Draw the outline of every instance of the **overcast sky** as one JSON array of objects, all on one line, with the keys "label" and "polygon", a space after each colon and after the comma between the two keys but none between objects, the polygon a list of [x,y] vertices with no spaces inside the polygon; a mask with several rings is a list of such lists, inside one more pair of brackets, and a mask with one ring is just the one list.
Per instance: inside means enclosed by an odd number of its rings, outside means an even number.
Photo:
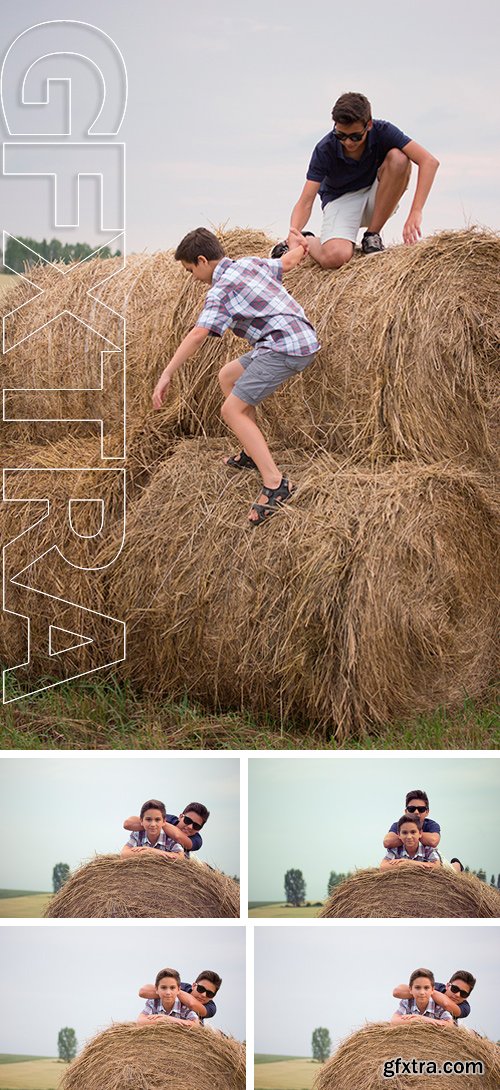
[{"label": "overcast sky", "polygon": [[[88,1038],[117,1021],[135,1020],[145,1004],[136,994],[143,984],[153,982],[158,971],[165,966],[177,968],[183,981],[192,983],[200,971],[213,968],[223,979],[212,1025],[243,1041],[245,1033],[245,928],[228,926],[208,927],[197,923],[195,927],[141,924],[135,927],[129,925],[63,926],[59,920],[56,926],[0,927],[0,958],[2,966],[0,1037],[0,1053],[57,1056],[57,1035],[62,1026],[75,1028],[80,1050]],[[27,1037],[25,1017],[19,1016],[27,1004],[36,1006],[36,1017],[31,1018]]]},{"label": "overcast sky", "polygon": [[[500,228],[497,197],[500,162],[497,107],[500,76],[497,49],[500,9],[497,0],[476,0],[472,8],[466,0],[440,0],[440,4],[379,0],[374,18],[372,2],[359,0],[354,18],[350,6],[325,0],[311,0],[306,9],[295,0],[257,0],[250,6],[237,7],[232,0],[192,1],[181,5],[169,0],[149,0],[141,6],[131,0],[24,0],[3,10],[0,38],[3,53],[20,32],[42,20],[71,19],[94,24],[113,39],[123,55],[129,79],[129,104],[119,138],[127,143],[127,222],[129,251],[170,248],[194,225],[215,223],[266,229],[272,236],[282,236],[287,229],[290,211],[302,187],[312,149],[330,128],[332,103],[346,90],[362,91],[371,99],[374,116],[390,120],[440,158],[441,167],[424,213],[424,233],[476,223]],[[66,237],[51,226],[52,194],[49,179],[11,177],[2,179],[2,220],[5,229],[21,235]],[[88,105],[98,101],[99,83],[95,70],[72,61],[75,133]],[[95,242],[95,184],[89,179],[83,182],[79,235]],[[386,233],[386,241],[399,240],[411,199],[408,195]],[[69,63],[52,59],[40,73],[62,76]],[[317,232],[321,217],[318,200],[310,226]],[[52,33],[53,51],[64,47],[55,29]],[[27,46],[26,66],[36,59]],[[13,68],[8,76],[12,86],[17,81]]]},{"label": "overcast sky", "polygon": [[329,1028],[334,1048],[341,1039],[370,1021],[389,1020],[398,1006],[391,993],[397,984],[407,981],[415,968],[425,966],[435,973],[436,980],[445,984],[454,971],[467,968],[476,977],[477,983],[471,999],[471,1013],[464,1025],[496,1040],[500,1038],[500,1018],[496,999],[500,966],[499,926],[404,925],[395,927],[363,926],[333,926],[327,921],[321,926],[255,927],[255,1051],[261,1053],[310,1056],[312,1031],[319,1025]]},{"label": "overcast sky", "polygon": [[55,862],[67,862],[72,870],[96,853],[119,852],[129,837],[122,824],[127,817],[139,813],[142,803],[152,797],[164,801],[168,813],[179,815],[190,801],[204,802],[210,812],[198,857],[229,874],[239,875],[239,760],[235,758],[130,756],[115,753],[96,757],[0,758],[0,821],[3,829],[16,829],[16,836],[2,839],[0,888],[43,891],[52,889],[52,872]]},{"label": "overcast sky", "polygon": [[500,851],[497,832],[500,827],[500,765],[498,757],[483,758],[459,757],[396,757],[380,756],[336,758],[326,755],[319,757],[249,758],[249,900],[284,900],[283,878],[286,870],[293,867],[303,870],[308,900],[325,898],[330,871],[345,872],[363,867],[378,866],[384,854],[382,841],[391,824],[403,814],[406,792],[418,788],[426,791],[430,801],[430,814],[441,826],[441,850],[448,859],[457,856],[472,870],[484,867],[489,879],[500,872]]}]

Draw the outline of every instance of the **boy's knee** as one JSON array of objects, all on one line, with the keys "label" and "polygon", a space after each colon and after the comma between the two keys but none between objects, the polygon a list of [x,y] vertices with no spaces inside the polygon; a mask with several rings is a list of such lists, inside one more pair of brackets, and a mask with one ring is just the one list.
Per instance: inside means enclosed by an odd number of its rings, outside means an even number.
[{"label": "boy's knee", "polygon": [[394,148],[387,153],[383,163],[393,172],[403,176],[411,171],[411,162],[405,154],[400,149]]},{"label": "boy's knee", "polygon": [[226,398],[221,407],[220,413],[222,420],[226,423],[231,416],[231,412],[230,403],[228,402],[228,398]]},{"label": "boy's knee", "polygon": [[342,242],[324,244],[320,254],[319,263],[323,269],[338,269],[351,260],[354,250],[353,245],[349,242],[343,244]]}]

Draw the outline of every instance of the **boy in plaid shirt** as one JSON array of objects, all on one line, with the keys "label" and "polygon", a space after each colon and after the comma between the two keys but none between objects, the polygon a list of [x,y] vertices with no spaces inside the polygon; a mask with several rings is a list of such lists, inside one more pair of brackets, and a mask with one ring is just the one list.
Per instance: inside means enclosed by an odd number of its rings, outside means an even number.
[{"label": "boy in plaid shirt", "polygon": [[386,855],[380,865],[380,869],[386,869],[402,863],[412,863],[428,869],[441,865],[440,855],[433,847],[423,845],[420,839],[421,831],[421,823],[419,818],[413,818],[406,814],[399,819],[397,827],[398,835],[401,841],[401,847],[387,849]]},{"label": "boy in plaid shirt", "polygon": [[180,978],[178,971],[170,968],[165,968],[158,973],[155,982],[155,989],[156,995],[154,999],[148,999],[137,1020],[138,1023],[148,1023],[160,1021],[165,1017],[171,1017],[181,1020],[188,1026],[199,1023],[198,1015],[179,1000]]},{"label": "boy in plaid shirt", "polygon": [[299,373],[309,365],[320,347],[314,330],[299,305],[282,286],[282,275],[300,263],[308,249],[308,240],[297,231],[292,235],[295,245],[280,259],[268,260],[252,257],[233,261],[226,257],[218,238],[205,228],[199,228],[186,235],[177,248],[175,257],[195,279],[210,286],[203,309],[194,327],[183,340],[160,377],[153,395],[153,406],[159,409],[169,389],[172,376],[201,346],[209,335],[221,337],[228,327],[251,343],[253,349],[241,357],[225,364],[219,372],[219,382],[225,398],[221,411],[222,418],[238,438],[243,448],[241,452],[226,459],[226,464],[234,470],[257,469],[261,474],[263,487],[249,514],[251,526],[257,526],[291,498],[293,488],[290,481],[282,475],[256,422],[256,406],[289,378]]},{"label": "boy in plaid shirt", "polygon": [[453,1025],[452,1015],[446,1010],[435,1002],[432,996],[435,984],[434,975],[429,969],[419,968],[412,972],[409,982],[410,999],[401,999],[398,1009],[391,1018],[391,1022],[395,1023],[419,1017],[428,1018],[438,1021],[443,1025]]}]

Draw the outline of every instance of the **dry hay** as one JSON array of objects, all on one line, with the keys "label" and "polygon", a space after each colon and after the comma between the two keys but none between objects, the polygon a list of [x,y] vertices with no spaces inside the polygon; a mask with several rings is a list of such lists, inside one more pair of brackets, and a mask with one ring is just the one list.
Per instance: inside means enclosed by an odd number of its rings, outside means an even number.
[{"label": "dry hay", "polygon": [[[460,1086],[460,1090],[497,1090],[500,1083],[500,1048],[488,1039],[454,1026],[441,1027],[430,1019],[423,1021],[416,1019],[410,1023],[392,1024],[383,1022],[371,1023],[344,1040],[336,1052],[322,1068],[314,1084],[314,1090],[378,1090],[385,1090],[389,1085],[395,1090],[452,1090]],[[406,1061],[412,1060],[433,1061],[438,1066],[447,1061],[482,1061],[485,1074],[457,1074],[456,1079],[447,1075],[430,1074],[400,1075],[389,1079],[383,1077],[383,1062],[400,1057]]]},{"label": "dry hay", "polygon": [[[411,247],[397,246],[371,260],[355,259],[338,272],[324,271],[309,260],[286,276],[286,284],[317,328],[322,349],[314,365],[279,391],[260,411],[265,430],[274,442],[286,447],[323,448],[359,459],[390,459],[395,456],[432,461],[458,457],[469,462],[493,458],[492,423],[499,396],[494,372],[497,363],[500,303],[500,239],[490,231],[467,230],[439,234]],[[81,385],[95,385],[103,336],[120,338],[119,319],[86,294],[98,278],[110,277],[97,291],[105,306],[127,317],[128,430],[139,446],[143,431],[147,431],[146,456],[160,452],[162,436],[223,435],[217,372],[222,364],[249,347],[229,333],[222,339],[212,337],[176,377],[169,400],[160,415],[151,410],[151,392],[167,359],[194,323],[203,303],[203,292],[168,252],[133,255],[121,272],[120,260],[83,262],[63,278],[57,269],[36,270],[32,277],[45,289],[43,294],[14,315],[11,336],[18,339],[59,311],[70,310],[98,332],[98,338],[68,317],[59,318],[5,356],[7,386],[41,385],[54,387],[74,384],[76,360]],[[230,257],[267,254],[271,241],[261,232],[220,230],[219,235]],[[56,439],[65,434],[65,424],[18,424],[19,436],[39,442],[42,433]],[[84,391],[70,396],[79,416],[97,415],[100,394]],[[46,392],[46,406],[55,417],[67,408],[68,393]],[[106,397],[106,413],[118,443],[121,405]],[[33,295],[33,289],[23,284],[8,304],[18,306]],[[96,424],[73,424],[80,434],[96,434]]]},{"label": "dry hay", "polygon": [[197,1026],[188,1029],[175,1019],[165,1018],[162,1022],[151,1024],[118,1023],[91,1039],[80,1055],[71,1063],[64,1076],[60,1090],[162,1090],[186,1090],[191,1087],[201,1090],[245,1090],[245,1049],[243,1044],[221,1033]]},{"label": "dry hay", "polygon": [[[322,348],[312,367],[288,383],[259,409],[266,434],[278,445],[314,450],[319,447],[359,459],[389,459],[395,456],[430,461],[456,457],[469,462],[494,458],[493,424],[499,403],[498,354],[500,299],[500,238],[491,232],[468,230],[438,234],[412,247],[396,246],[374,260],[356,259],[337,272],[324,271],[308,260],[286,276],[286,285],[316,327]],[[165,428],[169,429],[176,420],[178,431],[188,435],[222,435],[217,369],[242,351],[242,344],[210,337],[201,351],[180,370],[173,384],[177,400],[164,408]],[[195,321],[204,300],[197,282],[187,284],[172,316],[172,346],[176,346]]]},{"label": "dry hay", "polygon": [[464,695],[480,696],[494,672],[496,606],[492,587],[497,547],[494,518],[480,477],[450,466],[396,464],[378,473],[352,466],[341,467],[327,454],[289,466],[289,451],[280,463],[299,483],[296,499],[258,531],[247,525],[247,510],[260,489],[257,474],[231,474],[222,464],[222,455],[232,448],[217,441],[181,441],[129,512],[126,544],[116,567],[108,604],[112,613],[129,621],[129,651],[126,669],[134,681],[151,692],[180,696],[186,693],[213,709],[235,707],[334,729],[341,738],[351,731],[362,733],[369,722],[381,723],[463,701]]},{"label": "dry hay", "polygon": [[323,918],[386,918],[403,917],[436,918],[440,917],[483,918],[500,918],[500,893],[473,875],[454,873],[445,868],[427,870],[407,864],[395,866],[389,870],[368,869],[357,872],[333,890],[319,915]]},{"label": "dry hay", "polygon": [[99,856],[78,869],[51,900],[45,912],[45,917],[112,918],[136,917],[147,918],[239,918],[239,887],[235,880],[207,865],[184,859],[172,860],[160,852],[147,852],[125,857],[110,855]]},{"label": "dry hay", "polygon": [[[112,462],[101,462],[99,441],[73,435],[55,444],[19,444],[3,448],[3,464],[20,470],[8,478],[8,495],[48,497],[51,503],[51,517],[45,518],[47,504],[42,499],[3,503],[0,514],[0,539],[3,546],[13,542],[5,552],[5,567],[8,609],[31,618],[30,648],[33,674],[48,679],[62,669],[68,673],[75,669],[82,671],[110,661],[110,630],[98,614],[105,611],[104,597],[107,572],[100,569],[99,555],[103,540],[108,541],[112,530],[115,543],[119,536],[118,526],[123,527],[123,476]],[[25,660],[28,648],[27,623],[18,617],[5,612],[0,643],[0,658],[5,666],[11,667]],[[94,644],[64,654],[64,667],[57,656],[52,658],[46,654],[48,624],[94,638]],[[9,581],[29,565],[34,566],[20,578],[31,590],[20,587]],[[72,531],[68,516],[68,496],[77,502],[71,507]],[[104,531],[99,535],[102,513],[101,499],[104,503]],[[82,613],[79,606],[96,611],[94,615]],[[22,467],[38,469],[36,474],[24,472]],[[100,469],[97,475],[88,471],[94,468]],[[97,534],[94,539],[79,535]],[[95,500],[81,505],[78,500]],[[70,472],[57,473],[59,468]]]}]

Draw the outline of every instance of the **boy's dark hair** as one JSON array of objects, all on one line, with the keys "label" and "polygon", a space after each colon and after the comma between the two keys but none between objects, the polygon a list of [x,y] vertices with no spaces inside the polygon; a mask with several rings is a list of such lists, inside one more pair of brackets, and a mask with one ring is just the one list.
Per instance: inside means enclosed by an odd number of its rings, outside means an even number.
[{"label": "boy's dark hair", "polygon": [[453,983],[455,980],[460,979],[469,985],[471,992],[474,987],[476,982],[476,978],[469,972],[464,970],[459,970],[454,973],[450,978],[450,983]]},{"label": "boy's dark hair", "polygon": [[166,814],[166,809],[164,803],[159,800],[151,799],[143,804],[140,811],[140,818],[142,819],[145,812],[150,809],[155,809],[160,810],[165,820]]},{"label": "boy's dark hair", "polygon": [[195,984],[196,983],[203,979],[210,981],[218,991],[222,983],[222,979],[215,971],[209,970],[200,972],[196,978]]},{"label": "boy's dark hair", "polygon": [[368,99],[360,93],[349,92],[341,95],[335,103],[332,110],[332,118],[336,123],[345,124],[351,124],[357,121],[361,121],[366,125],[371,119],[371,105]]},{"label": "boy's dark hair", "polygon": [[419,968],[412,972],[409,982],[409,987],[413,984],[414,980],[420,977],[424,977],[428,978],[431,982],[434,987],[435,980],[434,975],[430,970],[425,968]]},{"label": "boy's dark hair", "polygon": [[155,987],[158,988],[158,984],[163,978],[168,977],[175,979],[178,985],[180,986],[180,976],[178,971],[170,968],[166,968],[159,971],[156,977],[155,982]]},{"label": "boy's dark hair", "polygon": [[405,803],[406,809],[409,803],[414,799],[421,799],[425,802],[428,809],[429,809],[429,802],[428,797],[425,791],[415,789],[407,793]]},{"label": "boy's dark hair", "polygon": [[198,264],[198,259],[201,255],[209,261],[214,260],[218,260],[225,256],[224,249],[216,236],[211,232],[203,227],[199,227],[187,234],[178,245],[174,256],[177,261],[185,261],[191,264]]},{"label": "boy's dark hair", "polygon": [[397,827],[398,834],[403,824],[413,823],[417,826],[420,831],[422,823],[419,815],[410,815],[405,814],[398,820]]},{"label": "boy's dark hair", "polygon": [[194,812],[201,818],[205,824],[211,814],[208,810],[203,804],[196,802],[191,802],[183,809],[182,813],[185,814],[189,812]]}]

